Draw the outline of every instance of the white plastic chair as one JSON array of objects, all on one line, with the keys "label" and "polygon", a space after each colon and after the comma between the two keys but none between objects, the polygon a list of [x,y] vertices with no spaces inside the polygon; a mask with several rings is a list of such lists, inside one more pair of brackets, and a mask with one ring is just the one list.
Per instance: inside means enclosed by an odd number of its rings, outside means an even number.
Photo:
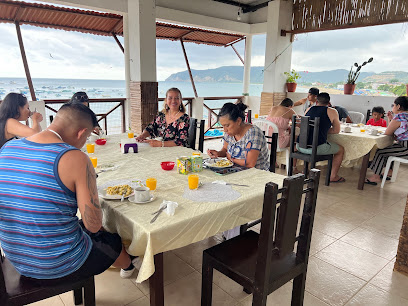
[{"label": "white plastic chair", "polygon": [[393,170],[391,180],[391,182],[395,182],[397,177],[398,170],[401,162],[402,163],[408,164],[408,157],[404,157],[404,158],[392,156],[388,158],[385,169],[381,185],[381,188],[383,188],[387,178],[387,175],[388,173],[392,162],[394,162]]},{"label": "white plastic chair", "polygon": [[[264,119],[259,119],[259,118],[253,120],[252,124],[257,126],[263,131],[264,131],[266,136],[272,136],[273,133],[279,133],[279,130],[277,126],[272,122],[268,120]],[[278,143],[277,152],[287,151],[286,152],[286,172],[288,175],[289,155],[289,147],[281,148],[280,148]]]},{"label": "white plastic chair", "polygon": [[364,114],[363,114],[359,112],[349,111],[348,114],[349,112],[350,119],[351,119],[353,123],[357,124],[359,123],[363,123],[364,121],[364,116],[365,118]]}]

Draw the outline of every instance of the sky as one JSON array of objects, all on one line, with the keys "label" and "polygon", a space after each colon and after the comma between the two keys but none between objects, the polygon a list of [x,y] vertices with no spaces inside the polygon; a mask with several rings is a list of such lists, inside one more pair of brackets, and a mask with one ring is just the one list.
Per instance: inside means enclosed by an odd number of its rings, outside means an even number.
[{"label": "sky", "polygon": [[[374,61],[363,68],[365,72],[402,71],[408,71],[408,62],[405,57],[408,52],[408,24],[397,24],[342,30],[318,32],[296,35],[292,52],[292,68],[299,71],[319,71],[339,69],[349,69],[354,62],[361,63],[374,56]],[[112,37],[108,37],[22,25],[21,29],[31,75],[34,78],[102,79],[125,79],[124,57],[122,52]],[[232,48],[228,48],[185,43],[185,47],[192,69],[209,69],[223,66],[242,65]],[[25,77],[14,24],[0,23],[0,77]],[[173,73],[186,70],[186,66],[180,43],[166,40],[157,40],[156,48],[157,74],[158,81],[163,81]],[[252,60],[252,66],[264,66],[265,35],[257,35],[253,37]],[[234,45],[244,58],[244,42],[240,42]],[[122,43],[123,39],[119,37]]]}]

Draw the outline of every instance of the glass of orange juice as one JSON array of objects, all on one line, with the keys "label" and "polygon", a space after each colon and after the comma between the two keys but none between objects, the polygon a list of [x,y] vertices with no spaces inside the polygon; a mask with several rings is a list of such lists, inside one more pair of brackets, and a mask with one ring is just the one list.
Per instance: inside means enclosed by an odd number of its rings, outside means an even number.
[{"label": "glass of orange juice", "polygon": [[195,174],[192,174],[188,176],[188,181],[189,189],[193,190],[198,188],[199,182],[199,176]]},{"label": "glass of orange juice", "polygon": [[134,138],[134,133],[131,131],[129,131],[128,134],[128,138]]},{"label": "glass of orange juice", "polygon": [[86,146],[87,152],[90,154],[94,153],[95,149],[95,144],[89,143],[87,143]]},{"label": "glass of orange juice", "polygon": [[259,116],[258,114],[254,114],[254,116],[256,119],[260,117]]},{"label": "glass of orange juice", "polygon": [[97,157],[90,157],[90,159],[94,168],[98,167],[97,166]]},{"label": "glass of orange juice", "polygon": [[360,132],[364,133],[366,130],[366,126],[364,125],[363,124],[360,128]]},{"label": "glass of orange juice", "polygon": [[156,189],[157,185],[157,179],[152,177],[150,177],[146,179],[146,188],[147,186],[150,190],[154,191]]}]

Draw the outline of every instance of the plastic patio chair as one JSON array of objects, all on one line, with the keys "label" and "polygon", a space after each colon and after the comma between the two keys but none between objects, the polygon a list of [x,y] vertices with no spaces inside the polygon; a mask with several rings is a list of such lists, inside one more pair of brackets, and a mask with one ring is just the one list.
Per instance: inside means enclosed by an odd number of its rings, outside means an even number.
[{"label": "plastic patio chair", "polygon": [[399,157],[392,156],[388,158],[385,169],[381,185],[381,188],[383,188],[392,162],[394,162],[393,170],[391,180],[391,182],[395,182],[396,180],[400,164],[401,163],[403,163],[408,164],[408,157],[403,158]]},{"label": "plastic patio chair", "polygon": [[357,124],[359,123],[363,123],[364,121],[364,114],[363,114],[359,112],[349,111],[348,114],[349,112],[350,119],[351,119],[353,123]]}]

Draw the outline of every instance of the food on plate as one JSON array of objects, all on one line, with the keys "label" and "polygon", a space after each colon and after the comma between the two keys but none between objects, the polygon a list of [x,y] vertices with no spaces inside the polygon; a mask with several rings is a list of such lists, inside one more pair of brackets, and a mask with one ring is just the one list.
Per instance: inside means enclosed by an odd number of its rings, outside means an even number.
[{"label": "food on plate", "polygon": [[125,197],[130,195],[133,191],[132,187],[126,184],[122,185],[119,185],[107,187],[106,192],[107,195],[123,195],[123,193]]},{"label": "food on plate", "polygon": [[213,164],[213,166],[218,167],[225,167],[232,166],[233,164],[230,160],[222,159],[223,160],[219,160]]}]

